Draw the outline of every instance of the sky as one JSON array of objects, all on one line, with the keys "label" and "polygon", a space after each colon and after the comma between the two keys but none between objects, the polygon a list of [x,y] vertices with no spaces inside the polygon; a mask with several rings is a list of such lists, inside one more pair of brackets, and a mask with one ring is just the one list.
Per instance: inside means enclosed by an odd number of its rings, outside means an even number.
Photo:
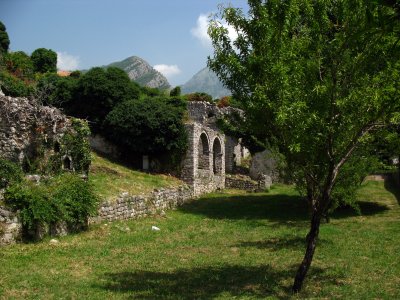
[{"label": "sky", "polygon": [[166,76],[172,86],[184,84],[196,73],[206,66],[207,56],[212,55],[213,51],[207,32],[208,15],[218,12],[218,4],[225,4],[246,9],[248,3],[244,0],[219,0],[215,1],[207,0],[0,0],[0,19],[6,27],[10,40],[10,51],[23,51],[30,54],[37,48],[45,48],[55,50],[58,55],[58,68],[64,70],[87,69],[96,66],[106,65],[113,62],[122,60],[133,55],[141,57]]}]

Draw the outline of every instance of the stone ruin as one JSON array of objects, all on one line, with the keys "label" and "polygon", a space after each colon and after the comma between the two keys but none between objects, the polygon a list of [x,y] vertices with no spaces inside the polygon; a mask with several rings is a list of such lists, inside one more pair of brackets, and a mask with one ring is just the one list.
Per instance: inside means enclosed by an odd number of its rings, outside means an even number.
[{"label": "stone ruin", "polygon": [[[68,150],[63,143],[63,138],[66,133],[73,132],[72,122],[59,110],[55,108],[39,105],[35,99],[17,98],[6,96],[0,91],[0,158],[9,160],[18,163],[27,171],[35,163],[37,168],[45,167],[51,158],[55,156],[58,160],[55,165],[64,169],[74,171],[74,162]],[[0,245],[13,243],[21,236],[21,223],[19,222],[16,214],[8,210],[2,203],[4,190],[0,190]],[[33,175],[29,178],[37,180],[38,175]]]},{"label": "stone ruin", "polygon": [[0,94],[0,158],[9,160],[20,164],[25,170],[36,160],[40,160],[43,165],[53,154],[60,153],[60,165],[65,169],[70,170],[74,170],[74,163],[71,156],[62,144],[62,137],[68,132],[72,131],[72,127],[71,120],[66,117],[61,111],[53,107],[39,105],[36,100],[24,98],[14,98]]},{"label": "stone ruin", "polygon": [[236,164],[247,154],[246,150],[242,147],[237,139],[225,135],[217,126],[217,120],[225,115],[230,114],[239,110],[229,107],[223,108],[219,108],[214,104],[205,102],[192,101],[188,103],[188,120],[185,125],[188,133],[189,145],[187,153],[183,163],[181,178],[186,182],[193,187],[194,193],[196,195],[216,190],[225,188],[225,183],[226,171],[231,172]]}]

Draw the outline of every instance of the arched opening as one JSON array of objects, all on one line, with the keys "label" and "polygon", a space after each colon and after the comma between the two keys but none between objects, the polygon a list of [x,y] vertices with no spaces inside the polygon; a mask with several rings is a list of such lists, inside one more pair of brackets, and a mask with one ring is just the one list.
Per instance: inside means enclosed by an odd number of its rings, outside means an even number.
[{"label": "arched opening", "polygon": [[64,156],[63,163],[63,169],[66,170],[72,170],[72,164],[71,160],[67,155],[65,158]]},{"label": "arched opening", "polygon": [[198,144],[198,169],[209,170],[209,144],[208,139],[205,133],[202,133],[200,136]]},{"label": "arched opening", "polygon": [[222,153],[222,149],[221,144],[219,138],[215,138],[214,140],[213,147],[213,173],[217,175],[222,173],[222,158],[223,154]]},{"label": "arched opening", "polygon": [[61,146],[59,142],[57,140],[54,144],[54,151],[55,153],[59,153],[61,150]]}]

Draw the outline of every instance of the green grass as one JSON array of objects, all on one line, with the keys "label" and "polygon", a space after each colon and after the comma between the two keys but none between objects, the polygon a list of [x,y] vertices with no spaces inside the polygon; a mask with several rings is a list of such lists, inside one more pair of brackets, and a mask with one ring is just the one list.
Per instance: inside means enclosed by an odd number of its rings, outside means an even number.
[{"label": "green grass", "polygon": [[[257,194],[235,192],[215,193],[187,204],[175,211],[167,211],[168,216],[97,225],[87,232],[61,238],[58,245],[50,245],[48,240],[37,244],[16,245],[0,249],[0,298],[29,299],[224,299],[285,299],[289,298],[346,299],[400,299],[400,208],[395,196],[389,192],[394,187],[371,181],[364,184],[359,194],[362,215],[358,216],[352,210],[341,210],[331,218],[331,223],[322,225],[320,237],[314,260],[303,290],[299,295],[293,296],[290,291],[296,269],[304,254],[304,238],[308,229],[308,216],[304,202],[290,186],[275,186],[269,193]],[[162,231],[151,231],[152,225],[158,226]]]},{"label": "green grass", "polygon": [[96,191],[102,199],[113,200],[122,192],[128,192],[131,194],[140,194],[152,192],[155,188],[165,188],[174,187],[183,183],[181,181],[171,176],[163,175],[154,175],[133,170],[104,158],[93,152],[92,155],[92,163],[90,167],[89,180],[93,184]]}]

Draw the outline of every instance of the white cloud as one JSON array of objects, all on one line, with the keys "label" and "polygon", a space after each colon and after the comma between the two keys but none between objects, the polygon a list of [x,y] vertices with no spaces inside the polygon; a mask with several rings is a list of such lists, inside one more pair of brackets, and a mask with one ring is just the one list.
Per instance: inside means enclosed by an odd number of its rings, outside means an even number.
[{"label": "white cloud", "polygon": [[79,65],[79,57],[71,55],[65,52],[57,52],[57,67],[59,70],[63,70],[68,71],[77,70]]},{"label": "white cloud", "polygon": [[[211,47],[212,45],[211,43],[211,39],[208,33],[209,18],[207,14],[201,14],[198,18],[196,27],[195,27],[190,30],[192,35],[198,39],[199,39],[203,46],[207,47]],[[222,24],[222,26],[228,29],[228,35],[231,41],[235,41],[238,36],[238,35],[233,26],[229,25],[225,22],[220,20],[216,20]]]},{"label": "white cloud", "polygon": [[181,73],[181,71],[177,65],[171,65],[161,64],[157,64],[159,65],[154,65],[153,68],[164,75],[166,77],[169,79],[169,77],[172,77]]}]

